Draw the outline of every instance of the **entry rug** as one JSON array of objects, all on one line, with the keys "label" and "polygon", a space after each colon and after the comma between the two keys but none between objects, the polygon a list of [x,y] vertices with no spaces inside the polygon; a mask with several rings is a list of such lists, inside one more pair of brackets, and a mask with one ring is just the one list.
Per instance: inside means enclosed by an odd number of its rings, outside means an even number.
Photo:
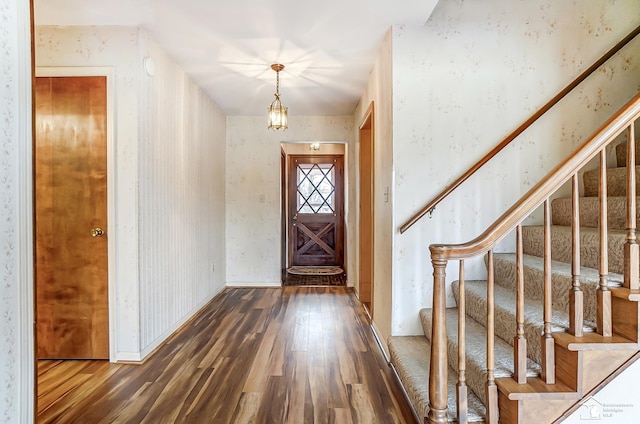
[{"label": "entry rug", "polygon": [[339,275],[345,273],[341,267],[329,266],[295,266],[287,269],[288,274],[298,275],[319,276],[335,275]]}]

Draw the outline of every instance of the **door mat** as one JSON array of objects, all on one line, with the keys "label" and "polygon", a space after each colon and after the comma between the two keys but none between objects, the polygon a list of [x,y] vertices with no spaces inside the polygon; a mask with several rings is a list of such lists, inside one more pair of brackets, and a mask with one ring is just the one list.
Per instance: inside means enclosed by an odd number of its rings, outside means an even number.
[{"label": "door mat", "polygon": [[299,275],[321,276],[324,275],[337,275],[345,273],[341,267],[331,266],[295,266],[287,269],[288,274]]}]

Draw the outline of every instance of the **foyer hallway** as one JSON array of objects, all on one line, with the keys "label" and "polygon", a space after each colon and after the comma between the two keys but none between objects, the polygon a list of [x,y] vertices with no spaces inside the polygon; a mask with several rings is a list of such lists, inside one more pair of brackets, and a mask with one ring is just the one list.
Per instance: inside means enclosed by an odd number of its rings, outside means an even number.
[{"label": "foyer hallway", "polygon": [[413,418],[370,329],[363,307],[346,287],[284,287],[264,289],[230,288],[217,297],[170,339],[142,365],[113,364],[103,361],[38,361],[38,423],[271,423],[411,423]]}]

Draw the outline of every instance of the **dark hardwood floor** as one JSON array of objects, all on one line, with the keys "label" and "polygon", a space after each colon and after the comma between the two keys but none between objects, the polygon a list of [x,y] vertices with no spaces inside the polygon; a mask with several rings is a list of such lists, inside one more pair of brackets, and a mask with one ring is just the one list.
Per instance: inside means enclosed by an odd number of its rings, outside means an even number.
[{"label": "dark hardwood floor", "polygon": [[412,423],[413,418],[369,327],[363,307],[345,287],[284,287],[280,289],[227,289],[170,339],[142,365],[113,364],[103,361],[38,361],[38,423],[358,423]]}]

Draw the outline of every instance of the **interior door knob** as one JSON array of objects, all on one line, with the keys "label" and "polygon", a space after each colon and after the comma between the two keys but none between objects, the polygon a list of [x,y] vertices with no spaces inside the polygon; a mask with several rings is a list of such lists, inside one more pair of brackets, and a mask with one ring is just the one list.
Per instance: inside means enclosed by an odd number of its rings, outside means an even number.
[{"label": "interior door knob", "polygon": [[91,231],[90,232],[92,237],[102,237],[104,233],[103,229],[99,227],[98,227],[91,229]]}]

